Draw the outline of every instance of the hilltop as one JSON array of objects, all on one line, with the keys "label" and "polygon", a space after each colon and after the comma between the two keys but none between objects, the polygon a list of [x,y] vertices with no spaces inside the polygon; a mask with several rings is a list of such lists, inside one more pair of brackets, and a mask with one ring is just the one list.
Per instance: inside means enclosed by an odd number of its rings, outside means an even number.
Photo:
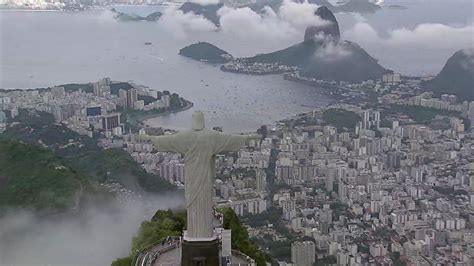
[{"label": "hilltop", "polygon": [[289,66],[298,67],[299,73],[302,77],[314,78],[324,80],[329,80],[353,82],[359,82],[372,79],[378,79],[385,73],[390,71],[379,65],[377,60],[370,56],[365,50],[355,43],[347,41],[343,41],[339,40],[340,33],[338,23],[333,14],[327,7],[319,7],[315,14],[325,14],[322,16],[330,20],[328,26],[310,26],[306,31],[304,41],[288,48],[270,53],[257,55],[253,57],[241,59],[247,64],[263,63],[264,64],[277,64]]},{"label": "hilltop", "polygon": [[232,59],[231,55],[225,51],[209,43],[205,42],[200,42],[185,47],[179,51],[179,54],[196,60],[201,61],[212,63],[226,63]]},{"label": "hilltop", "polygon": [[326,6],[322,6],[316,10],[314,14],[324,20],[328,22],[326,25],[317,25],[307,27],[304,37],[304,41],[308,41],[322,34],[325,38],[329,38],[335,41],[339,41],[340,37],[340,31],[338,23],[336,18],[332,12]]},{"label": "hilltop", "polygon": [[449,58],[440,73],[433,79],[423,84],[425,88],[439,94],[444,94],[444,93],[457,95],[460,100],[467,100],[471,101],[474,100],[474,91],[473,87],[474,81],[474,48],[458,50],[456,53]]}]

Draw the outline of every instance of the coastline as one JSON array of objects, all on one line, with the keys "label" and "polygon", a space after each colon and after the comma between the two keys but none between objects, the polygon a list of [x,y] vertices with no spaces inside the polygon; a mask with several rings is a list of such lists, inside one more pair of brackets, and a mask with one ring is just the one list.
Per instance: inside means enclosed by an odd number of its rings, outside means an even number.
[{"label": "coastline", "polygon": [[224,72],[239,74],[248,75],[258,76],[269,75],[273,75],[284,74],[290,72],[287,70],[282,70],[278,69],[267,71],[255,71],[238,69],[234,69],[226,67],[224,63],[220,66],[220,70]]},{"label": "coastline", "polygon": [[294,77],[288,74],[284,74],[283,77],[284,79],[289,81],[307,85],[314,88],[321,88],[320,93],[323,95],[333,99],[337,101],[340,101],[346,99],[343,95],[348,92],[348,90],[333,84],[320,84],[315,81],[312,81],[300,78]]},{"label": "coastline", "polygon": [[111,7],[137,7],[160,6],[166,7],[171,6],[179,6],[172,2],[163,2],[158,4],[115,4],[99,5],[89,6],[82,10],[70,10],[62,8],[32,8],[10,7],[0,7],[0,12],[55,12],[80,12],[94,9],[99,10],[109,9]]},{"label": "coastline", "polygon": [[185,111],[194,107],[194,103],[187,101],[187,105],[178,109],[170,110],[160,113],[153,114],[139,115],[136,120],[139,124],[146,125],[148,125],[147,120],[154,119],[154,118],[162,116],[180,112]]},{"label": "coastline", "polygon": [[13,9],[7,8],[0,8],[0,12],[65,12],[68,10],[52,9],[25,9],[11,8]]}]

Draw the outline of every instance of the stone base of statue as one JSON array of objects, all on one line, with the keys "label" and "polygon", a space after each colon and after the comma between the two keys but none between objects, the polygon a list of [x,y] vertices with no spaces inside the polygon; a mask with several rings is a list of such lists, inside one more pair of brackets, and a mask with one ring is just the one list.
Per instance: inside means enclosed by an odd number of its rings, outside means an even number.
[{"label": "stone base of statue", "polygon": [[182,241],[181,262],[181,266],[219,266],[219,240],[215,237],[207,239],[186,238],[186,231]]}]

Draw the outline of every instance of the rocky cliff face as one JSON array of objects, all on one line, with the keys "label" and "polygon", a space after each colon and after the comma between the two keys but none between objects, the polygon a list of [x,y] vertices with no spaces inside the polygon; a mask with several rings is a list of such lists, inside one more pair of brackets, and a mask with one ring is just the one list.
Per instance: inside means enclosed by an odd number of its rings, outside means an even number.
[{"label": "rocky cliff face", "polygon": [[322,6],[315,11],[315,15],[320,17],[323,20],[327,22],[327,23],[323,25],[311,26],[307,27],[305,32],[304,39],[305,42],[311,40],[312,40],[316,37],[324,37],[322,38],[338,41],[340,38],[340,31],[338,23],[334,14],[330,11],[328,7]]},{"label": "rocky cliff face", "polygon": [[435,78],[429,81],[424,84],[427,89],[440,94],[446,93],[457,95],[460,100],[474,100],[474,48],[458,50],[454,55],[449,58],[442,70]]}]

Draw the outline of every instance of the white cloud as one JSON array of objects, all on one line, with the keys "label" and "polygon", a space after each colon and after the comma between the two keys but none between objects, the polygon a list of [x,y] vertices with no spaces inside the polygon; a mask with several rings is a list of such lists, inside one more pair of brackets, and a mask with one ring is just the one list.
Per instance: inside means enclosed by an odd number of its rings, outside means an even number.
[{"label": "white cloud", "polygon": [[265,37],[275,39],[284,38],[288,35],[294,35],[293,29],[289,25],[280,23],[277,14],[269,8],[264,8],[262,16],[247,7],[243,8],[238,8],[222,7],[218,12],[220,19],[220,24],[222,32],[231,34],[235,34],[241,37]]},{"label": "white cloud", "polygon": [[382,65],[403,73],[424,75],[429,74],[437,74],[450,56],[459,49],[474,47],[474,25],[468,25],[461,27],[457,27],[435,23],[430,23],[420,24],[413,28],[401,28],[389,31],[383,34],[378,33],[370,24],[363,22],[358,22],[353,27],[342,34],[342,38],[348,40],[355,42],[368,51],[372,55],[381,60]]},{"label": "white cloud", "polygon": [[382,4],[383,6],[384,0],[371,0],[372,4],[373,3],[381,6]]},{"label": "white cloud", "polygon": [[434,48],[440,49],[449,48],[457,45],[459,48],[472,46],[474,43],[474,26],[472,25],[460,28],[456,28],[441,24],[421,24],[412,30],[404,28],[392,31],[387,43],[393,46],[398,46],[402,45],[407,46],[421,46],[426,45],[433,49]]},{"label": "white cloud", "polygon": [[330,23],[329,21],[326,21],[317,16],[314,15],[315,11],[317,10],[318,6],[314,4],[310,4],[306,2],[302,3],[297,3],[289,0],[285,0],[282,5],[279,9],[279,16],[281,20],[289,23],[293,26],[297,28],[305,28],[310,25],[326,25]]},{"label": "white cloud", "polygon": [[[136,235],[141,223],[145,220],[149,220],[157,209],[175,208],[183,205],[183,197],[168,195],[158,198],[143,197],[143,202],[125,200],[120,204],[110,202],[87,207],[76,215],[63,215],[50,219],[34,215],[30,212],[16,209],[6,213],[5,216],[0,217],[0,265],[88,265],[93,266],[98,265],[110,265],[116,258],[128,256],[130,252],[132,237]],[[147,206],[147,201],[154,209]]]},{"label": "white cloud", "polygon": [[359,22],[354,25],[351,29],[343,33],[344,40],[345,39],[350,40],[359,43],[359,44],[364,43],[371,43],[378,42],[380,39],[376,30],[371,26],[367,23],[363,22]]},{"label": "white cloud", "polygon": [[346,48],[342,43],[327,42],[324,46],[320,48],[315,52],[314,56],[316,59],[320,59],[328,61],[336,61],[347,57],[351,55],[351,51]]},{"label": "white cloud", "polygon": [[[290,0],[285,0],[276,12],[266,5],[259,13],[247,7],[241,8],[233,8],[225,6],[219,9],[217,13],[220,19],[220,30],[224,33],[234,35],[239,37],[278,40],[285,40],[301,38],[307,26],[314,25],[324,25],[330,23],[313,14],[319,6],[307,3],[296,3]],[[191,12],[185,14],[181,11],[175,8],[170,8],[165,10],[159,22],[167,29],[176,35],[181,36],[185,36],[187,32],[194,31],[214,31],[218,29],[211,21],[200,15],[198,16]],[[211,4],[215,0],[195,0],[200,4]]]},{"label": "white cloud", "polygon": [[363,14],[357,13],[351,13],[354,18],[357,22],[367,22],[367,18],[362,15]]},{"label": "white cloud", "polygon": [[273,11],[269,6],[263,8],[261,14],[254,11],[249,8],[238,8],[222,7],[218,12],[220,19],[220,25],[223,32],[238,35],[242,37],[251,37],[264,38],[276,40],[283,39],[290,39],[301,38],[307,26],[312,25],[323,25],[331,22],[323,20],[314,14],[315,10],[319,7],[317,5],[306,3],[296,3],[289,0],[285,0],[277,12]]},{"label": "white cloud", "polygon": [[171,7],[164,10],[163,14],[159,21],[160,24],[166,29],[175,35],[179,37],[184,37],[187,32],[191,32],[214,31],[218,28],[210,21],[201,15],[197,15],[192,12],[185,13],[182,11],[174,7]]},{"label": "white cloud", "polygon": [[189,2],[198,3],[196,4],[205,5],[217,4],[221,1],[217,0],[189,0]]},{"label": "white cloud", "polygon": [[465,49],[462,51],[465,56],[466,56],[466,60],[467,61],[461,62],[462,67],[465,69],[474,73],[474,48],[468,48],[470,49]]},{"label": "white cloud", "polygon": [[383,38],[379,36],[375,29],[365,22],[359,22],[351,29],[343,33],[344,38],[354,41],[362,45],[374,45],[372,44],[382,45],[386,47],[403,47],[425,49],[450,49],[457,48],[458,50],[465,47],[473,47],[474,43],[474,25],[470,25],[463,27],[453,27],[442,24],[436,24],[428,23],[419,25],[413,29],[401,28],[388,32],[388,37]]}]

